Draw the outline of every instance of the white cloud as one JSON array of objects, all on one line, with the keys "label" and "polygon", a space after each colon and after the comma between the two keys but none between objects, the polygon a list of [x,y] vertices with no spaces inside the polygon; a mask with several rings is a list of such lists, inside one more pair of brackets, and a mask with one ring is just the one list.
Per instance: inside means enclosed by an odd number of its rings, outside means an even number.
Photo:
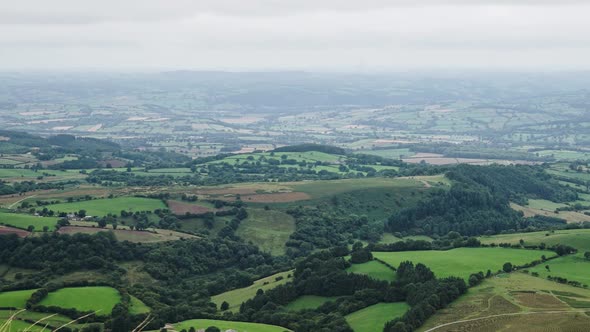
[{"label": "white cloud", "polygon": [[54,69],[83,68],[126,69],[217,69],[240,70],[289,69],[324,70],[394,70],[439,68],[530,69],[590,69],[590,35],[590,21],[585,17],[590,5],[583,1],[448,1],[443,5],[438,1],[360,1],[330,0],[326,1],[244,0],[191,1],[137,0],[132,1],[20,0],[0,3],[0,66],[4,69]]}]

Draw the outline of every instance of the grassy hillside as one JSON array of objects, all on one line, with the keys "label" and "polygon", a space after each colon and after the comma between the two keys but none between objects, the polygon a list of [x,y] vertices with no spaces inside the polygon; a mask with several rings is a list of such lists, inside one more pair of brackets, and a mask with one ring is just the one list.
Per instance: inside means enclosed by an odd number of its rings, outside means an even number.
[{"label": "grassy hillside", "polygon": [[522,239],[525,245],[537,245],[544,243],[548,246],[560,244],[568,245],[577,249],[581,252],[590,251],[590,229],[577,229],[575,230],[565,230],[545,231],[525,233],[504,234],[489,236],[483,236],[478,239],[485,244],[497,243],[495,244],[506,243],[517,244]]},{"label": "grassy hillside", "polygon": [[347,273],[348,272],[367,275],[371,277],[379,280],[392,281],[395,279],[395,272],[391,269],[385,265],[377,261],[373,260],[365,263],[359,264],[352,264],[352,266],[347,269]]},{"label": "grassy hillside", "polygon": [[241,304],[242,303],[254,297],[259,289],[265,291],[293,280],[287,276],[292,275],[293,271],[288,271],[279,273],[257,280],[250,286],[233,290],[217,295],[211,297],[211,301],[216,304],[218,309],[219,309],[224,301],[228,302],[229,306],[229,311],[238,311]]},{"label": "grassy hillside", "polygon": [[121,297],[118,291],[115,288],[98,286],[96,287],[73,287],[60,289],[49,293],[40,303],[40,305],[47,306],[55,306],[68,309],[69,308],[74,308],[80,311],[98,311],[97,315],[109,315],[116,304],[120,302]]},{"label": "grassy hillside", "polygon": [[98,199],[86,201],[48,205],[47,208],[56,212],[76,212],[80,210],[86,210],[86,215],[97,216],[103,216],[109,214],[109,213],[118,215],[122,210],[133,212],[140,211],[152,211],[156,209],[165,209],[166,207],[162,200],[138,197],[116,197],[118,198],[106,199]]},{"label": "grassy hillside", "polygon": [[541,259],[542,254],[548,257],[556,256],[553,251],[527,250],[500,248],[458,248],[453,250],[443,251],[419,251],[397,252],[373,252],[374,257],[382,260],[396,267],[403,261],[411,261],[415,264],[419,263],[423,263],[433,271],[437,277],[457,276],[467,280],[472,273],[476,273],[480,271],[485,272],[489,269],[493,272],[501,270],[504,263],[510,262],[514,265],[520,265]]},{"label": "grassy hillside", "polygon": [[285,253],[285,244],[288,240],[290,235],[295,231],[295,222],[292,216],[279,211],[258,209],[248,209],[248,218],[241,222],[236,234],[242,238],[247,242],[250,241],[259,247],[263,251],[268,252],[274,255],[281,255]]},{"label": "grassy hillside", "polygon": [[31,290],[24,290],[14,291],[0,292],[0,307],[26,308],[25,307],[26,302],[37,289],[33,289]]},{"label": "grassy hillside", "polygon": [[233,330],[237,332],[280,332],[291,331],[282,327],[264,324],[218,320],[200,319],[194,319],[172,324],[176,331],[189,330],[191,326],[198,330],[203,330],[211,326],[217,327],[223,331],[228,330]]},{"label": "grassy hillside", "polygon": [[305,295],[299,297],[295,300],[286,305],[286,309],[295,311],[299,310],[310,309],[315,309],[322,305],[322,304],[327,302],[336,300],[339,297],[329,297],[313,295]]},{"label": "grassy hillside", "polygon": [[53,231],[54,230],[58,220],[58,218],[50,217],[39,217],[31,215],[2,212],[0,210],[0,224],[16,227],[16,228],[27,229],[30,225],[34,226],[34,231],[39,232],[43,231],[43,227],[47,226],[49,231]]},{"label": "grassy hillside", "polygon": [[[522,273],[512,273],[501,278],[488,278],[479,285],[469,290],[469,292],[454,302],[447,308],[439,311],[417,330],[423,332],[446,323],[458,322],[438,329],[434,331],[464,331],[468,332],[487,331],[521,331],[526,332],[549,331],[585,331],[590,324],[590,317],[575,310],[580,310],[567,304],[572,303],[584,304],[590,308],[590,290],[570,286],[535,277]],[[493,317],[493,315],[509,314],[513,316],[499,317]],[[461,323],[461,320],[473,319],[473,321]]]},{"label": "grassy hillside", "polygon": [[362,309],[345,316],[345,318],[348,323],[355,332],[381,332],[386,322],[392,320],[397,317],[401,317],[409,309],[409,305],[404,302],[398,302],[396,303],[379,303]]}]

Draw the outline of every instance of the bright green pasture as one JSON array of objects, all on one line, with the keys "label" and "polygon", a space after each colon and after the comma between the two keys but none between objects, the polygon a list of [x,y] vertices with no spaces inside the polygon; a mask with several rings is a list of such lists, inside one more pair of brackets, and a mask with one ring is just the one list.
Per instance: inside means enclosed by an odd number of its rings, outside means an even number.
[{"label": "bright green pasture", "polygon": [[[66,324],[72,321],[72,318],[63,315],[29,311],[21,311],[15,318],[18,320],[13,320],[12,329],[9,331],[22,331],[32,325],[32,324],[26,322],[43,320],[37,326],[30,329],[29,331],[41,331],[43,326],[48,325],[48,327],[43,331],[49,332],[51,327],[56,328]],[[4,310],[0,310],[0,326],[9,318],[17,311]],[[84,324],[70,324],[67,326],[76,329],[80,329]]]},{"label": "bright green pasture", "polygon": [[234,330],[238,332],[280,332],[291,331],[287,329],[279,326],[256,323],[228,321],[217,320],[200,319],[196,319],[192,320],[189,320],[173,324],[175,330],[179,331],[183,330],[189,330],[191,326],[198,330],[203,330],[213,325],[223,331],[228,330]]},{"label": "bright green pasture", "polygon": [[79,311],[98,311],[97,315],[109,315],[115,305],[121,301],[121,297],[118,291],[110,287],[98,286],[96,287],[77,287],[63,288],[53,292],[50,292],[40,303],[40,305],[47,306],[54,306],[68,309],[69,308],[74,308]]},{"label": "bright green pasture", "polygon": [[35,288],[31,290],[22,290],[14,291],[0,292],[0,307],[24,308],[27,301],[36,290]]},{"label": "bright green pasture", "polygon": [[382,332],[384,326],[387,322],[399,317],[403,316],[406,311],[410,308],[409,305],[404,302],[396,302],[394,303],[378,303],[347,315],[345,318],[348,323],[355,332]]},{"label": "bright green pasture", "polygon": [[[560,277],[573,281],[577,281],[583,284],[590,285],[590,261],[586,259],[581,255],[569,255],[550,260],[542,264],[529,269],[532,272],[537,272],[541,277],[546,278],[547,276]],[[548,271],[545,266],[550,266]]]},{"label": "bright green pasture", "polygon": [[423,263],[433,271],[438,278],[443,277],[454,276],[463,278],[467,280],[472,273],[485,272],[489,269],[493,272],[501,270],[504,263],[509,262],[515,265],[522,265],[540,259],[542,255],[549,257],[555,256],[555,253],[551,251],[515,249],[505,248],[458,248],[446,251],[417,251],[395,252],[373,252],[374,257],[382,260],[395,267],[404,261],[411,261],[415,264],[419,263]]},{"label": "bright green pasture", "polygon": [[[217,295],[211,297],[211,301],[216,304],[219,309],[225,300],[229,305],[229,311],[238,311],[241,304],[249,299],[254,297],[259,289],[266,291],[293,280],[287,277],[290,274],[294,271],[288,271],[279,273],[257,280],[250,286],[233,290]],[[277,281],[277,278],[282,279]]]},{"label": "bright green pasture", "polygon": [[295,300],[286,305],[286,309],[295,311],[299,310],[308,309],[315,309],[325,303],[329,301],[335,301],[339,297],[330,297],[311,295],[304,295],[299,297]]},{"label": "bright green pasture", "polygon": [[[5,330],[1,330],[4,332],[18,332],[25,331],[25,330],[33,332],[44,331],[48,331],[48,329],[45,329],[41,326],[33,326],[31,329],[31,324],[27,322],[20,320],[12,320],[12,321]],[[4,318],[0,318],[0,326],[2,326],[6,323],[7,319]]]},{"label": "bright green pasture", "polygon": [[590,229],[578,229],[574,230],[565,230],[545,231],[526,233],[502,234],[501,235],[485,236],[478,238],[482,243],[486,244],[497,243],[495,244],[506,243],[517,244],[522,239],[525,245],[537,245],[544,243],[548,246],[559,244],[569,245],[577,249],[582,253],[586,251],[590,251]]},{"label": "bright green pasture", "polygon": [[391,269],[385,265],[377,261],[373,260],[368,262],[360,264],[352,264],[352,266],[347,269],[347,272],[366,275],[378,280],[391,281],[395,279],[395,272]]},{"label": "bright green pasture", "polygon": [[285,245],[288,240],[290,235],[295,231],[295,221],[293,217],[283,212],[274,210],[254,209],[248,209],[248,218],[241,222],[236,234],[242,238],[247,242],[250,241],[260,247],[263,251],[268,252],[274,255],[280,255],[284,254],[286,249]]},{"label": "bright green pasture", "polygon": [[76,212],[80,210],[86,210],[86,214],[92,216],[103,216],[109,213],[118,214],[123,210],[134,212],[139,211],[152,211],[156,209],[166,209],[165,205],[161,200],[141,197],[117,197],[110,199],[98,199],[68,203],[63,203],[51,205],[48,205],[47,208],[56,212]]},{"label": "bright green pasture", "polygon": [[16,228],[27,229],[31,225],[35,227],[34,231],[38,232],[43,231],[44,226],[49,226],[49,231],[53,231],[57,222],[58,218],[48,217],[40,217],[32,215],[12,213],[0,212],[0,224],[16,227]]}]

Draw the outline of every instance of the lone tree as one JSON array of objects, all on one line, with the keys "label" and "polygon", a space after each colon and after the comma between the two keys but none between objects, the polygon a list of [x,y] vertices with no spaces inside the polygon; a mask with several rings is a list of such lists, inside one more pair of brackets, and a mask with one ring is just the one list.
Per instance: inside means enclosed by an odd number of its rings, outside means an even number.
[{"label": "lone tree", "polygon": [[589,252],[585,252],[584,257],[588,260],[590,260],[590,250]]},{"label": "lone tree", "polygon": [[228,310],[229,308],[229,303],[225,301],[224,300],[220,307],[220,310],[223,311]]},{"label": "lone tree", "polygon": [[513,269],[513,265],[509,262],[505,262],[507,263],[504,263],[503,267],[503,271],[507,273],[510,273]]}]

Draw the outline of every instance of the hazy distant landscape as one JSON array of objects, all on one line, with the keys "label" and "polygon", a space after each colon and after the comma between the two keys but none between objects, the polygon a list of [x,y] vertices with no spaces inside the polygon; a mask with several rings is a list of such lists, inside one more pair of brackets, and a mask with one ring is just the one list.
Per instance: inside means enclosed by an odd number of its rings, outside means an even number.
[{"label": "hazy distant landscape", "polygon": [[0,2],[0,332],[496,332],[580,332],[590,330],[590,34],[590,3],[585,1],[395,0],[248,0],[129,0],[125,1],[23,0]]}]

